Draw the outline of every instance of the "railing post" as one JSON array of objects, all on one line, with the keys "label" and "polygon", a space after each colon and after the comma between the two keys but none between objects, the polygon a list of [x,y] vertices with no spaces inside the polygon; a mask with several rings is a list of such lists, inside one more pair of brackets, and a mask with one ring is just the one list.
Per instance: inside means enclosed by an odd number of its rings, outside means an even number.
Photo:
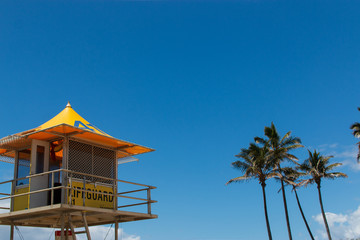
[{"label": "railing post", "polygon": [[54,186],[54,172],[52,172],[51,175],[51,205],[53,205],[54,201],[54,188],[53,190]]},{"label": "railing post", "polygon": [[12,223],[10,227],[10,240],[14,240],[14,224]]},{"label": "railing post", "polygon": [[64,203],[68,203],[68,188],[67,190],[69,178],[69,174],[70,173],[66,172],[63,174],[67,177],[65,177],[66,179],[64,188],[65,194],[64,193],[65,199]]},{"label": "railing post", "polygon": [[148,210],[148,214],[152,215],[151,214],[151,191],[150,193],[151,188],[149,187],[147,190],[147,196],[148,204],[147,202]]},{"label": "railing post", "polygon": [[[14,178],[12,182],[11,191],[11,195],[14,196],[15,194],[17,181],[15,180],[19,177],[17,175],[18,171],[19,157],[19,152],[17,151],[15,151],[15,155],[14,170]],[[11,197],[10,202],[10,212],[14,211],[14,207],[15,197]]]},{"label": "railing post", "polygon": [[17,179],[13,179],[12,181],[11,194],[12,197],[10,199],[10,212],[14,211],[15,196],[16,180]]},{"label": "railing post", "polygon": [[70,200],[69,198],[70,203],[67,204],[73,205],[72,204],[72,191],[73,193],[72,186],[72,172],[70,172],[70,174],[68,175],[70,175],[69,179],[70,187]]},{"label": "railing post", "polygon": [[60,220],[61,222],[61,240],[65,240],[65,234],[64,229],[65,227],[64,214],[61,214]]},{"label": "railing post", "polygon": [[115,240],[118,240],[118,230],[119,224],[117,220],[115,222]]},{"label": "railing post", "polygon": [[85,206],[85,196],[86,182],[86,178],[84,175],[83,182],[83,189],[82,193],[83,201],[83,206]]},{"label": "railing post", "polygon": [[113,181],[113,206],[114,210],[117,210],[116,201],[115,197],[116,193],[116,189],[115,188],[116,184],[115,183],[115,178]]},{"label": "railing post", "polygon": [[66,188],[68,184],[68,176],[66,171],[63,170],[65,169],[60,169],[62,170],[58,172],[61,174],[61,202],[62,204],[66,204],[68,200],[67,195],[68,197],[67,192],[67,188]]}]

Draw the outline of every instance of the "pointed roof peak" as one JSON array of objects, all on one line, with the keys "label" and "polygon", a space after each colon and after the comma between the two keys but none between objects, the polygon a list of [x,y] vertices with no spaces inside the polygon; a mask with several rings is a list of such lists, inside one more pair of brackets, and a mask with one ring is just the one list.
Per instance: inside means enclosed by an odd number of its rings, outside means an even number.
[{"label": "pointed roof peak", "polygon": [[58,114],[54,117],[37,128],[37,130],[45,129],[48,128],[56,126],[61,124],[65,124],[79,128],[89,131],[97,133],[106,136],[110,136],[90,123],[82,117],[71,107],[70,102],[68,102],[65,108]]}]

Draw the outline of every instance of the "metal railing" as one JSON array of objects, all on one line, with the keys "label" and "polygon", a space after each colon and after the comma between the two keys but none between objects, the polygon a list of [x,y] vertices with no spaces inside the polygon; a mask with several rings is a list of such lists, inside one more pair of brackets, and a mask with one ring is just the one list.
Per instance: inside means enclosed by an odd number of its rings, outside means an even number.
[{"label": "metal railing", "polygon": [[[58,204],[58,199],[54,199],[56,191],[61,191],[61,196],[60,203],[64,204],[82,206],[88,206],[87,201],[86,201],[88,194],[96,194],[105,199],[112,199],[113,206],[109,209],[118,210],[121,208],[125,208],[143,205],[147,205],[147,214],[151,214],[151,204],[158,202],[151,199],[151,190],[157,188],[153,186],[116,179],[108,178],[90,174],[82,173],[64,169],[59,169],[38,174],[34,174],[26,177],[14,179],[2,182],[0,182],[0,187],[5,184],[11,184],[12,194],[8,193],[0,193],[0,195],[6,196],[0,198],[0,204],[5,200],[10,199],[11,203],[10,208],[0,207],[0,209],[12,210],[15,202],[13,199],[24,196],[28,196],[29,202],[31,198],[31,195],[46,192],[50,193],[48,197],[48,205]],[[29,186],[29,192],[16,194],[15,195],[16,183],[20,180],[28,179],[31,187],[31,179],[42,176],[48,176],[48,181],[50,186],[46,188],[33,190]],[[92,190],[86,187],[88,184],[94,184],[94,189],[99,185],[112,190],[111,192]],[[127,184],[127,187],[142,187],[137,189],[119,192],[120,184]],[[62,178],[62,182],[61,186],[54,186],[54,180],[57,173],[61,174]],[[86,180],[86,177],[92,177],[95,179],[100,179],[112,182],[112,184],[105,184],[101,182],[97,182]],[[122,205],[118,204],[120,199],[127,199],[133,201],[141,201],[139,202]],[[76,192],[81,192],[82,204],[79,204],[79,201],[74,201],[75,198],[79,199],[73,195]],[[142,193],[147,195],[145,197],[129,196],[129,194],[133,194],[136,193]],[[74,186],[74,183],[83,185],[81,188]],[[77,176],[83,176],[82,180]],[[77,178],[72,176],[76,174]]]}]

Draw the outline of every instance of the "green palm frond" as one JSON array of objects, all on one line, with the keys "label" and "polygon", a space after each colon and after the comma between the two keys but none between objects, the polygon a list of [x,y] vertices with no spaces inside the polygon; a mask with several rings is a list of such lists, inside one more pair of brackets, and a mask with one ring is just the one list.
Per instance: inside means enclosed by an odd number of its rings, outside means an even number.
[{"label": "green palm frond", "polygon": [[300,179],[308,174],[305,173],[300,171],[298,171],[298,165],[296,168],[288,167],[281,168],[281,172],[277,172],[276,179],[280,179],[284,181],[286,185],[290,185],[294,188],[296,188],[300,186],[300,182],[304,179]]},{"label": "green palm frond", "polygon": [[256,142],[264,146],[267,145],[269,149],[269,156],[278,166],[282,161],[288,160],[296,164],[297,164],[297,157],[289,153],[291,150],[296,149],[302,147],[300,138],[291,136],[291,131],[288,132],[281,138],[273,122],[272,121],[271,126],[264,128],[264,132],[266,139],[258,137],[254,138]]},{"label": "green palm frond", "polygon": [[291,131],[288,132],[284,135],[280,141],[280,143],[282,143],[287,139],[290,137],[291,133]]},{"label": "green palm frond", "polygon": [[305,185],[307,185],[315,182],[320,183],[321,178],[325,178],[334,179],[340,177],[347,177],[347,175],[343,173],[339,172],[329,172],[334,168],[339,166],[343,164],[341,163],[336,163],[330,164],[330,159],[334,157],[332,156],[324,156],[315,150],[312,152],[308,149],[309,157],[303,163],[298,166],[298,169],[303,171],[307,173],[307,174],[311,176],[311,178],[305,181]]},{"label": "green palm frond", "polygon": [[296,144],[292,145],[288,145],[284,147],[288,150],[290,150],[300,148],[305,147],[301,144],[294,143]]},{"label": "green palm frond", "polygon": [[357,123],[352,124],[350,128],[352,131],[353,129],[353,135],[358,138],[360,137],[360,123],[356,122]]},{"label": "green palm frond", "polygon": [[339,172],[334,172],[326,174],[325,173],[324,177],[329,179],[333,179],[341,177],[345,178],[348,177],[346,174]]},{"label": "green palm frond", "polygon": [[341,163],[335,163],[331,164],[327,166],[326,167],[326,171],[329,171],[336,167],[340,166],[343,164]]},{"label": "green palm frond", "polygon": [[273,172],[271,172],[267,174],[267,179],[274,178],[278,177],[279,173]]},{"label": "green palm frond", "polygon": [[313,184],[315,181],[316,180],[312,178],[310,179],[306,179],[299,182],[299,186],[302,186],[307,187],[309,185]]},{"label": "green palm frond", "polygon": [[273,178],[272,172],[274,167],[274,163],[269,156],[269,150],[267,146],[268,145],[260,146],[254,143],[250,143],[249,147],[241,149],[240,153],[235,156],[241,159],[232,163],[232,166],[237,169],[244,173],[244,175],[240,177],[232,179],[226,184],[228,184],[232,182],[239,181],[247,180],[253,178],[258,179],[260,183],[264,183],[266,179]]},{"label": "green palm frond", "polygon": [[[354,137],[359,138],[360,138],[360,124],[359,122],[355,122],[355,123],[351,125],[350,129],[354,130],[353,131],[353,133]],[[357,161],[360,162],[360,142],[357,143],[359,148],[358,150]],[[360,107],[358,107],[359,112],[360,111]]]},{"label": "green palm frond", "polygon": [[296,168],[299,170],[305,172],[309,172],[311,168],[308,162],[306,162],[306,160]]},{"label": "green palm frond", "polygon": [[265,139],[259,137],[255,137],[254,139],[255,143],[264,145],[268,143],[267,142]]},{"label": "green palm frond", "polygon": [[276,146],[278,145],[280,141],[280,137],[273,122],[272,122],[270,127],[266,127],[264,128],[264,132],[265,136],[269,139],[269,141],[272,146]]},{"label": "green palm frond", "polygon": [[291,147],[292,148],[297,148],[302,147],[300,138],[296,137],[292,137],[290,136],[288,137],[281,142],[280,145],[285,148]]},{"label": "green palm frond", "polygon": [[232,163],[232,166],[235,168],[240,170],[241,171],[247,171],[245,170],[251,167],[251,165],[250,165],[246,162],[238,161],[236,161]]},{"label": "green palm frond", "polygon": [[285,154],[283,154],[283,158],[289,160],[295,164],[299,164],[297,163],[298,159],[295,155],[294,155],[287,153]]},{"label": "green palm frond", "polygon": [[251,179],[251,177],[249,176],[244,176],[246,175],[238,177],[237,177],[229,180],[226,184],[227,185],[234,182],[240,182]]}]

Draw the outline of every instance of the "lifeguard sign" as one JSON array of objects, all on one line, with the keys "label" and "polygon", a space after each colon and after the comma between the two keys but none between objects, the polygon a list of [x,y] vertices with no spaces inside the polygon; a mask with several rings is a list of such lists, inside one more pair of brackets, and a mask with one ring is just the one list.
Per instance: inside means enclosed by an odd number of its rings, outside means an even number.
[{"label": "lifeguard sign", "polygon": [[[151,214],[151,203],[156,202],[151,199],[150,190],[156,188],[148,185],[134,183],[117,179],[117,167],[120,160],[136,155],[153,151],[153,149],[118,139],[112,137],[91,124],[74,111],[69,102],[65,109],[49,121],[36,128],[0,139],[0,160],[15,163],[14,176],[10,196],[1,198],[0,200],[11,198],[10,212],[6,214],[0,214],[0,224],[13,226],[15,218],[19,223],[19,225],[49,227],[62,227],[63,233],[65,228],[121,222],[155,218],[158,216]],[[147,213],[123,212],[118,208],[138,206],[143,204],[147,205]],[[118,184],[128,184],[142,188],[123,192],[118,192]],[[142,202],[123,205],[119,205],[119,199],[135,200]],[[30,222],[31,214],[36,214],[41,209],[41,218]],[[146,198],[130,196],[128,194],[138,193],[145,192]]]}]

